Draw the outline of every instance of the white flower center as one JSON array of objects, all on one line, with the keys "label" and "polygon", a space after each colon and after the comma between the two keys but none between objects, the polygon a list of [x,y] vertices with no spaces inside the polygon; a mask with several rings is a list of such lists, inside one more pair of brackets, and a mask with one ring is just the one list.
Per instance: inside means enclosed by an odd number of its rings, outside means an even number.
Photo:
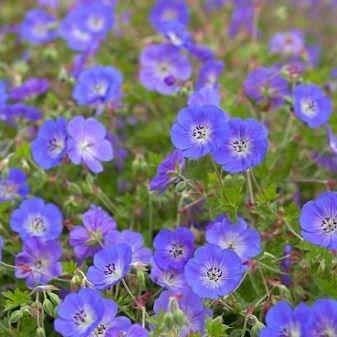
[{"label": "white flower center", "polygon": [[26,227],[29,232],[34,235],[38,236],[42,236],[47,230],[48,222],[46,218],[43,215],[39,214],[34,214],[29,217],[26,222]]},{"label": "white flower center", "polygon": [[210,130],[207,126],[203,125],[197,125],[192,128],[192,135],[195,142],[203,144],[206,143],[208,141],[210,134]]},{"label": "white flower center", "polygon": [[335,231],[337,227],[337,219],[333,217],[327,216],[321,220],[321,228],[325,234],[329,234]]},{"label": "white flower center", "polygon": [[301,101],[301,110],[304,115],[310,118],[316,116],[317,112],[317,103],[314,101],[309,99],[305,99]]},{"label": "white flower center", "polygon": [[98,15],[91,15],[88,20],[88,25],[91,30],[97,32],[101,31],[104,25],[104,20],[102,16]]},{"label": "white flower center", "polygon": [[249,152],[250,148],[250,144],[247,139],[241,138],[235,138],[231,141],[230,145],[234,154],[241,157],[245,157]]}]

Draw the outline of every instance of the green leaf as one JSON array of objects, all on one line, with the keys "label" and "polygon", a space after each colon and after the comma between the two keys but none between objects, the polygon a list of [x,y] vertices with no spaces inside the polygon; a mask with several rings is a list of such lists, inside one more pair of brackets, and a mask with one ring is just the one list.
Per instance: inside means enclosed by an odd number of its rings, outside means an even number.
[{"label": "green leaf", "polygon": [[63,273],[64,275],[68,275],[73,276],[75,273],[77,269],[77,265],[75,261],[64,261],[63,263],[62,261]]},{"label": "green leaf", "polygon": [[227,326],[223,324],[223,321],[221,316],[219,316],[214,319],[210,318],[209,317],[206,321],[206,329],[205,327],[207,337],[224,337],[228,336],[226,332],[226,331],[228,327]]},{"label": "green leaf", "polygon": [[31,301],[31,299],[28,291],[24,290],[17,289],[16,288],[14,292],[10,291],[3,292],[2,295],[6,298],[4,308],[5,311],[11,310],[17,307],[18,307],[29,304]]}]

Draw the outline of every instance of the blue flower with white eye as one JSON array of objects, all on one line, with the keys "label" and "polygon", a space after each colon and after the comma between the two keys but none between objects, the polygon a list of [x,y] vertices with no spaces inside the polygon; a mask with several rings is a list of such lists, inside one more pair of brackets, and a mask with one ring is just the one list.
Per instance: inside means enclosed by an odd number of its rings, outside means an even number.
[{"label": "blue flower with white eye", "polygon": [[293,92],[293,104],[295,116],[300,120],[305,123],[311,128],[316,128],[321,126],[327,123],[332,113],[332,105],[331,100],[324,92],[319,86],[312,84],[301,84],[296,86]]},{"label": "blue flower with white eye", "polygon": [[54,167],[59,165],[60,163],[66,155],[66,143],[67,137],[66,122],[63,117],[60,117],[55,120],[46,120],[40,127],[38,134],[36,138],[31,144],[31,148],[32,156],[35,162],[40,166],[45,169],[50,169]]},{"label": "blue flower with white eye", "polygon": [[32,198],[22,202],[19,208],[15,209],[10,218],[10,226],[13,231],[17,232],[24,241],[29,240],[34,237],[38,238],[41,241],[46,241],[58,238],[62,231],[63,225],[63,219],[62,214],[58,207],[51,203],[45,203],[41,198]]},{"label": "blue flower with white eye", "polygon": [[215,150],[221,145],[226,127],[227,122],[229,118],[226,112],[213,105],[206,105],[204,106],[191,106],[183,109],[178,113],[177,118],[171,129],[171,140],[174,146],[183,153],[184,157],[195,159],[199,158]]},{"label": "blue flower with white eye", "polygon": [[221,145],[212,149],[212,154],[215,161],[216,162],[221,165],[224,171],[232,173],[236,173],[243,172],[260,164],[263,160],[267,152],[268,146],[268,132],[264,125],[257,121],[251,118],[244,120],[237,118],[233,118],[226,124],[221,136]]},{"label": "blue flower with white eye", "polygon": [[184,269],[185,277],[187,282],[195,293],[200,297],[214,299],[230,294],[235,290],[243,276],[243,266],[241,260],[237,254],[231,250],[227,249],[222,249],[216,245],[212,244],[206,244],[195,251],[194,255],[187,263]]},{"label": "blue flower with white eye", "polygon": [[87,272],[87,276],[89,281],[98,289],[106,289],[111,287],[116,284],[126,275],[129,270],[132,259],[132,251],[129,245],[122,243],[117,244],[106,248],[104,248],[94,255],[94,265],[90,267]]},{"label": "blue flower with white eye", "polygon": [[2,202],[9,201],[13,200],[18,197],[24,197],[28,195],[29,191],[29,187],[27,183],[27,177],[25,173],[21,170],[17,168],[11,168],[6,176],[0,177],[0,203]]}]

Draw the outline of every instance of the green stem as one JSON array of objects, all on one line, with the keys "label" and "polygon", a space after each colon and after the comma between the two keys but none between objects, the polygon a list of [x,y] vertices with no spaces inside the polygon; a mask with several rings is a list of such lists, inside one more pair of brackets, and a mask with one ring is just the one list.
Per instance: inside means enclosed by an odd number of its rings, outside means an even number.
[{"label": "green stem", "polygon": [[249,193],[250,198],[250,202],[253,206],[255,204],[253,188],[252,183],[251,172],[249,168],[246,172],[247,182]]}]

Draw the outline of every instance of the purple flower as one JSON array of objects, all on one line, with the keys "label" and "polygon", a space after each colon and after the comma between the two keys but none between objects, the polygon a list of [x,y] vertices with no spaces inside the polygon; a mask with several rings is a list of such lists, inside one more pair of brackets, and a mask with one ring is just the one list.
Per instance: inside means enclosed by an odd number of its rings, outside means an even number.
[{"label": "purple flower", "polygon": [[67,295],[57,308],[58,317],[54,322],[54,326],[55,330],[65,337],[86,337],[97,327],[98,323],[102,320],[106,307],[103,299],[98,291],[87,288],[83,288],[78,293],[74,293]]},{"label": "purple flower", "polygon": [[183,271],[178,271],[172,268],[165,270],[161,269],[155,261],[156,260],[152,259],[151,264],[152,265],[151,269],[151,273],[150,277],[153,282],[175,294],[179,294],[184,293],[185,290],[189,288],[185,279]]},{"label": "purple flower", "polygon": [[21,169],[15,168],[11,168],[6,176],[0,177],[0,203],[2,202],[14,200],[16,198],[24,197],[28,195],[29,191],[29,187],[27,183],[27,177],[25,173]]},{"label": "purple flower", "polygon": [[79,105],[96,105],[105,104],[119,99],[121,95],[121,86],[123,78],[121,74],[118,70],[111,66],[104,67],[100,66],[96,66],[82,72],[79,77],[73,92],[73,97]]},{"label": "purple flower", "polygon": [[164,0],[157,0],[156,5],[152,8],[150,16],[150,21],[153,27],[158,31],[160,31],[162,24],[165,23],[175,21],[185,26],[187,26],[189,22],[189,10],[187,5],[184,0],[172,0],[168,1]]},{"label": "purple flower", "polygon": [[275,34],[270,41],[269,45],[269,49],[271,53],[279,54],[285,56],[300,56],[303,51],[305,47],[305,43],[303,33],[297,30],[293,30],[286,32],[280,32]]},{"label": "purple flower", "polygon": [[81,29],[86,32],[96,35],[104,37],[112,27],[114,24],[114,15],[112,6],[104,3],[101,1],[95,1],[97,2],[87,3],[82,5],[76,8],[77,11],[79,11],[79,21]]},{"label": "purple flower", "polygon": [[[206,319],[212,315],[212,311],[209,309],[204,307],[203,302],[199,297],[190,290],[186,290],[183,294],[174,295],[167,291],[162,292],[159,297],[154,304],[154,311],[157,315],[161,311],[168,312],[172,310],[181,310],[184,316],[185,322],[180,328],[179,337],[184,337],[188,336],[192,333],[198,332],[203,334],[204,332]],[[171,308],[174,307],[173,302],[178,302],[178,308]]]},{"label": "purple flower", "polygon": [[302,336],[308,337],[329,336],[337,336],[337,303],[335,300],[327,299],[318,299],[310,310],[310,314],[308,319],[303,318],[303,324],[305,324],[306,330],[306,334]]},{"label": "purple flower", "polygon": [[62,231],[63,222],[62,214],[57,206],[51,203],[45,203],[41,198],[31,198],[33,199],[26,200],[22,202],[19,208],[15,209],[10,218],[10,225],[11,229],[19,234],[23,241],[30,240],[35,237],[42,241],[54,240],[58,238]]},{"label": "purple flower", "polygon": [[236,253],[231,250],[227,249],[222,250],[221,248],[213,244],[207,244],[196,250],[193,257],[187,263],[184,270],[187,283],[191,286],[194,292],[200,297],[213,299],[230,294],[236,289],[243,275],[243,266],[241,260]]},{"label": "purple flower", "polygon": [[59,261],[62,256],[62,248],[60,243],[56,240],[41,242],[36,238],[32,237],[24,242],[23,247],[23,251],[17,254],[15,261],[15,277],[21,279],[25,279],[26,283],[29,288],[33,288],[38,285],[44,285],[51,281],[55,277],[57,277],[62,274],[62,266]]},{"label": "purple flower", "polygon": [[330,98],[326,96],[323,90],[319,86],[312,84],[301,84],[296,86],[293,93],[293,97],[294,101],[293,103],[295,115],[297,118],[305,123],[311,128],[316,128],[321,126],[327,123],[332,112],[332,104]]},{"label": "purple flower", "polygon": [[185,165],[185,160],[181,151],[175,150],[169,154],[158,166],[156,175],[151,179],[150,183],[150,187],[149,187],[151,191],[155,191],[164,192],[170,184],[174,183],[177,179],[176,173],[180,173],[183,169]]},{"label": "purple flower", "polygon": [[24,20],[21,24],[20,29],[20,34],[22,39],[27,41],[33,44],[40,44],[47,43],[51,41],[56,37],[55,28],[56,22],[53,16],[47,12],[41,9],[32,9],[27,12]]},{"label": "purple flower", "polygon": [[211,60],[215,58],[214,52],[212,49],[207,46],[194,43],[191,42],[186,45],[187,50],[189,51],[191,55],[195,57],[199,60],[203,62],[206,62]]},{"label": "purple flower", "polygon": [[114,245],[120,243],[124,243],[130,247],[132,252],[132,256],[131,265],[137,268],[143,266],[148,265],[151,257],[152,253],[150,249],[144,246],[144,238],[140,233],[129,230],[125,230],[121,232],[116,231],[109,233],[106,240],[107,246]]},{"label": "purple flower", "polygon": [[84,31],[81,24],[82,19],[80,10],[75,9],[67,13],[63,20],[61,22],[58,31],[59,36],[67,42],[69,48],[76,51],[84,51],[88,50],[97,39],[97,36],[89,33],[88,31]]},{"label": "purple flower", "polygon": [[15,103],[17,104],[7,105],[3,107],[0,107],[0,119],[9,124],[17,125],[18,120],[21,119],[29,121],[36,121],[42,118],[42,114],[40,110],[36,108],[23,103]]},{"label": "purple flower", "polygon": [[7,87],[6,81],[0,80],[0,107],[5,106],[8,98]]},{"label": "purple flower", "polygon": [[238,217],[236,223],[232,223],[226,215],[222,221],[216,222],[206,231],[206,238],[207,242],[218,245],[222,249],[231,249],[241,258],[242,262],[247,261],[256,256],[261,252],[261,240],[259,232],[253,228],[249,228],[247,224],[243,218]]},{"label": "purple flower", "polygon": [[254,100],[258,103],[267,103],[267,107],[270,103],[272,107],[277,107],[284,103],[284,97],[290,94],[288,88],[288,82],[283,78],[279,74],[279,70],[273,68],[261,67],[251,72],[247,77],[244,83],[244,90],[246,94],[249,98]]},{"label": "purple flower", "polygon": [[173,45],[180,48],[185,47],[187,47],[192,41],[190,33],[187,31],[184,25],[177,21],[168,21],[161,24],[159,32]]},{"label": "purple flower", "polygon": [[337,156],[335,155],[321,155],[320,153],[314,152],[311,157],[316,163],[318,165],[325,168],[326,169],[333,172],[337,172]]},{"label": "purple flower", "polygon": [[193,233],[189,230],[183,227],[178,227],[176,230],[162,229],[156,236],[153,242],[153,245],[155,250],[154,255],[154,259],[158,266],[159,265],[161,269],[167,270],[171,268],[177,270],[182,270],[187,262],[193,254],[194,248],[194,237]]},{"label": "purple flower", "polygon": [[90,209],[82,215],[83,226],[76,226],[71,230],[70,235],[69,242],[72,247],[74,247],[75,255],[78,261],[81,262],[88,257],[95,255],[102,247],[106,245],[106,241],[109,233],[116,230],[116,223],[112,217],[101,208],[95,205],[91,205]]},{"label": "purple flower", "polygon": [[46,120],[40,127],[38,134],[36,138],[31,144],[31,148],[32,156],[35,162],[40,166],[45,169],[49,169],[59,165],[60,163],[66,155],[66,143],[67,137],[66,122],[63,117],[58,117],[55,121],[51,120]]},{"label": "purple flower", "polygon": [[203,3],[206,10],[207,11],[215,11],[222,8],[228,1],[226,0],[204,0]]},{"label": "purple flower", "polygon": [[294,309],[291,308],[287,302],[280,301],[269,310],[266,316],[266,327],[261,330],[260,337],[288,336],[299,336],[308,337],[305,331],[305,329],[307,326],[308,317],[310,313],[310,309],[303,303]]},{"label": "purple flower", "polygon": [[182,151],[184,156],[189,158],[196,159],[201,157],[209,153],[221,144],[228,117],[227,113],[215,106],[210,105],[199,107],[188,107],[181,110],[178,115],[176,120],[171,129],[171,140],[173,144],[177,149]]},{"label": "purple flower", "polygon": [[110,336],[109,331],[117,330],[118,331],[129,328],[132,324],[128,318],[122,316],[117,318],[116,316],[118,309],[117,304],[113,300],[109,299],[103,299],[104,309],[104,315],[95,328],[87,337],[106,337]]},{"label": "purple flower", "polygon": [[167,44],[154,45],[153,44],[146,47],[142,52],[140,58],[140,66],[139,80],[146,89],[166,95],[171,95],[179,91],[181,87],[181,82],[186,81],[191,75],[192,69],[191,64],[187,56],[181,53],[180,48]]},{"label": "purple flower", "polygon": [[249,36],[255,34],[254,29],[254,6],[252,0],[234,0],[234,6],[231,18],[229,29],[229,36],[233,38],[241,33],[241,34],[245,34]]},{"label": "purple flower", "polygon": [[44,6],[46,6],[54,9],[58,7],[59,5],[59,0],[38,0],[39,5]]},{"label": "purple flower", "polygon": [[302,235],[304,239],[314,244],[331,249],[337,249],[337,192],[324,192],[314,201],[309,201],[302,207],[300,218],[300,223],[302,230]]},{"label": "purple flower", "polygon": [[1,235],[0,238],[0,264],[2,261],[3,255],[4,241]]},{"label": "purple flower", "polygon": [[87,272],[87,276],[90,282],[98,289],[106,289],[111,287],[116,284],[126,275],[129,270],[132,259],[132,252],[130,246],[123,243],[119,243],[117,244],[103,249],[96,253],[94,257],[94,266],[89,267]]},{"label": "purple flower", "polygon": [[263,160],[267,152],[268,146],[268,132],[264,125],[251,118],[244,120],[237,118],[232,118],[226,125],[226,127],[222,134],[222,144],[212,152],[214,160],[221,165],[224,171],[231,173],[236,173],[243,172],[260,164]]},{"label": "purple flower", "polygon": [[21,85],[12,89],[10,93],[10,96],[12,100],[22,100],[29,99],[35,96],[40,95],[44,93],[48,90],[49,86],[49,82],[47,79],[43,78],[31,78],[26,81]]},{"label": "purple flower", "polygon": [[209,88],[217,88],[218,82],[218,80],[224,68],[224,62],[219,60],[218,60],[213,59],[206,62],[201,66],[196,84],[196,88],[199,89],[206,87]]},{"label": "purple flower", "polygon": [[103,167],[100,161],[109,161],[113,159],[113,152],[111,144],[106,138],[106,129],[98,120],[91,118],[86,119],[82,116],[76,116],[69,121],[67,127],[68,136],[67,145],[67,149],[70,160],[76,165],[83,163],[94,173],[98,173],[103,171]]},{"label": "purple flower", "polygon": [[337,155],[337,137],[333,132],[330,126],[329,128],[328,126],[327,130],[327,134],[328,142],[329,147],[334,154]]},{"label": "purple flower", "polygon": [[204,87],[190,94],[188,101],[188,106],[193,106],[200,107],[206,105],[212,105],[220,107],[220,103],[221,99],[219,89],[213,88]]},{"label": "purple flower", "polygon": [[121,337],[119,336],[128,337],[147,337],[149,336],[149,332],[141,326],[138,324],[134,324],[129,326],[124,326],[126,327],[122,329],[120,328],[113,328],[108,330],[105,337]]}]

